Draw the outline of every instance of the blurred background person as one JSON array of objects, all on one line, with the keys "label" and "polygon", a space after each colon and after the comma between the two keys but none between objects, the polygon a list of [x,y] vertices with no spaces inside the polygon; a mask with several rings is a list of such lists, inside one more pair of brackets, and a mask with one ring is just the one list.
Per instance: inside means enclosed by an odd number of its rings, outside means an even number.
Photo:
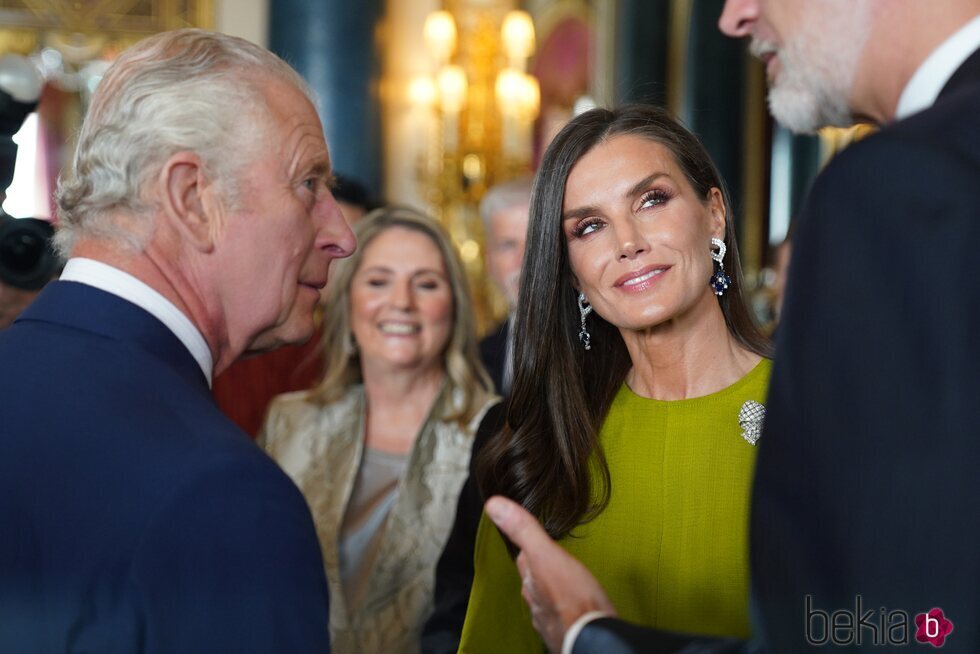
[{"label": "blurred background person", "polygon": [[379,206],[366,185],[354,178],[337,172],[334,177],[332,191],[349,225],[353,225],[362,217]]},{"label": "blurred background person", "polygon": [[[512,380],[513,336],[513,319],[519,293],[521,269],[524,255],[533,178],[521,177],[492,187],[481,201],[480,210],[485,229],[487,270],[508,304],[508,317],[480,341],[481,358],[498,392],[506,398]],[[470,462],[471,473],[462,489],[452,530],[437,567],[434,606],[423,630],[421,649],[428,654],[455,653],[458,648],[474,573],[473,552],[483,503],[472,470],[475,459],[488,439],[499,433],[504,417],[503,405],[497,405],[490,410],[477,433]]]},{"label": "blurred background person", "polygon": [[326,375],[313,390],[280,396],[273,402],[262,434],[265,447],[299,486],[313,510],[331,593],[331,630],[335,652],[417,652],[422,622],[431,609],[435,565],[450,530],[460,489],[467,475],[473,436],[487,409],[497,401],[478,356],[473,314],[462,266],[447,235],[432,219],[410,208],[389,207],[372,212],[354,225],[359,247],[354,257],[332,271],[324,329]]},{"label": "blurred background person", "polygon": [[506,396],[510,389],[513,368],[512,361],[513,353],[512,324],[519,292],[521,270],[524,254],[533,178],[523,177],[491,187],[480,203],[480,214],[483,220],[486,237],[486,259],[487,271],[507,302],[508,314],[505,320],[480,341],[481,358],[499,393]]},{"label": "blurred background person", "polygon": [[[251,436],[257,436],[271,400],[279,394],[311,388],[323,375],[322,360],[317,351],[321,341],[323,302],[316,314],[317,327],[313,335],[306,343],[281,347],[275,351],[239,360],[215,379],[213,391],[216,403],[228,417]],[[338,173],[334,176],[331,190],[348,224],[352,226],[361,217],[376,207],[369,189],[358,180]],[[327,292],[326,287],[321,293],[321,300],[325,300]]]},{"label": "blurred background person", "polygon": [[[769,344],[755,324],[742,294],[732,209],[722,178],[698,139],[659,107],[634,105],[615,110],[595,109],[572,119],[546,151],[532,197],[527,259],[516,316],[514,380],[503,432],[482,450],[477,466],[482,493],[509,495],[535,514],[552,537],[597,575],[620,615],[641,624],[677,630],[744,636],[749,634],[747,520],[758,424],[744,413],[764,400],[770,371]],[[544,648],[521,598],[522,581],[498,531],[484,518],[477,537],[474,580],[460,647],[467,652],[537,652]]]}]

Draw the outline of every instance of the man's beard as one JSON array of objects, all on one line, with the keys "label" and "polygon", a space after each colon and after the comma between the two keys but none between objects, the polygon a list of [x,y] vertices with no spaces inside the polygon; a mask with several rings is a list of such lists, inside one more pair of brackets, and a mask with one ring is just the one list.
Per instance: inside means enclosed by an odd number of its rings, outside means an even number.
[{"label": "man's beard", "polygon": [[780,124],[795,133],[812,132],[824,126],[846,126],[852,123],[851,113],[848,107],[848,93],[853,72],[849,72],[848,79],[834,78],[807,60],[797,48],[791,46],[781,49],[779,55],[781,69],[778,79],[769,90],[768,101],[770,112]]},{"label": "man's beard", "polygon": [[781,125],[796,133],[811,132],[825,126],[848,126],[854,122],[848,102],[857,67],[867,34],[866,28],[856,23],[862,21],[862,16],[851,16],[847,19],[850,24],[818,25],[809,20],[808,28],[777,50],[774,45],[754,40],[751,47],[753,54],[777,51],[780,68],[776,80],[770,80],[768,99],[770,112]]}]

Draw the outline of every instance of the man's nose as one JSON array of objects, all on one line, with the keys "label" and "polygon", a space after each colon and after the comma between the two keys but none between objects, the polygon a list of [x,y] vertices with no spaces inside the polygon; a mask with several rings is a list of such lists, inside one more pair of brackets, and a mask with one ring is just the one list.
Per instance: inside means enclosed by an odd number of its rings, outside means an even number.
[{"label": "man's nose", "polygon": [[317,229],[315,245],[317,249],[325,250],[334,258],[343,258],[351,255],[356,250],[356,241],[354,235],[334,197],[330,191],[324,191],[325,195],[319,201],[314,211]]},{"label": "man's nose", "polygon": [[726,0],[719,21],[719,29],[726,35],[738,38],[750,35],[752,26],[759,17],[759,3],[755,0]]}]

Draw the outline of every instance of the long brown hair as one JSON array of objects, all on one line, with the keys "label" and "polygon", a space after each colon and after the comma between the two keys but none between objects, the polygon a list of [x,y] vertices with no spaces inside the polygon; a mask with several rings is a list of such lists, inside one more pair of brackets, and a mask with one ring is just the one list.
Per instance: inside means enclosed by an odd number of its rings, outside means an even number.
[{"label": "long brown hair", "polygon": [[602,141],[616,135],[633,134],[661,144],[671,152],[697,195],[707,203],[714,187],[722,192],[727,221],[725,239],[727,250],[724,266],[734,283],[719,300],[728,330],[743,348],[769,358],[772,347],[755,322],[742,293],[742,278],[730,198],[719,172],[699,139],[660,107],[627,104],[617,109],[593,109],[573,119],[560,131],[546,151],[534,183],[519,302],[514,324],[515,342],[514,378],[504,430],[484,448],[477,463],[477,476],[483,495],[502,494],[515,499],[538,517],[552,538],[561,538],[602,511],[609,499],[610,475],[597,437],[605,416],[632,363],[618,329],[594,313],[588,319],[593,344],[587,354],[579,341],[580,320],[561,220],[566,183],[573,164]]},{"label": "long brown hair", "polygon": [[443,356],[446,373],[453,386],[463,392],[462,402],[457,411],[442,417],[447,420],[454,420],[465,427],[492,393],[492,383],[479,358],[473,310],[463,266],[449,237],[435,220],[412,208],[401,206],[388,206],[376,210],[359,219],[353,227],[359,247],[351,257],[333,262],[328,289],[321,347],[325,361],[325,376],[308,394],[310,399],[321,404],[329,404],[341,398],[353,384],[360,383],[362,378],[359,354],[352,346],[352,334],[350,326],[350,289],[352,280],[370,243],[386,230],[396,227],[414,230],[428,237],[441,253],[446,270],[453,299],[453,328]]}]

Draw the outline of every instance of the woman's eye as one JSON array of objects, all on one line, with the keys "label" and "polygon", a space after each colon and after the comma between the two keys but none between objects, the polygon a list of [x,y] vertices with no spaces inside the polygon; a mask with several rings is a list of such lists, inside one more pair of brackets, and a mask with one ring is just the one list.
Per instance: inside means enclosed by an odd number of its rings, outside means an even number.
[{"label": "woman's eye", "polygon": [[369,278],[367,281],[368,286],[375,287],[383,287],[387,283],[385,279],[377,278]]},{"label": "woman's eye", "polygon": [[669,195],[665,192],[661,190],[654,190],[646,193],[640,198],[640,208],[645,208],[665,204],[669,199]]},{"label": "woman's eye", "polygon": [[435,290],[439,288],[439,283],[434,280],[428,280],[426,281],[422,281],[418,283],[418,287],[424,290]]},{"label": "woman's eye", "polygon": [[602,228],[603,222],[598,219],[588,219],[576,225],[574,232],[574,236],[581,237],[597,231]]}]

